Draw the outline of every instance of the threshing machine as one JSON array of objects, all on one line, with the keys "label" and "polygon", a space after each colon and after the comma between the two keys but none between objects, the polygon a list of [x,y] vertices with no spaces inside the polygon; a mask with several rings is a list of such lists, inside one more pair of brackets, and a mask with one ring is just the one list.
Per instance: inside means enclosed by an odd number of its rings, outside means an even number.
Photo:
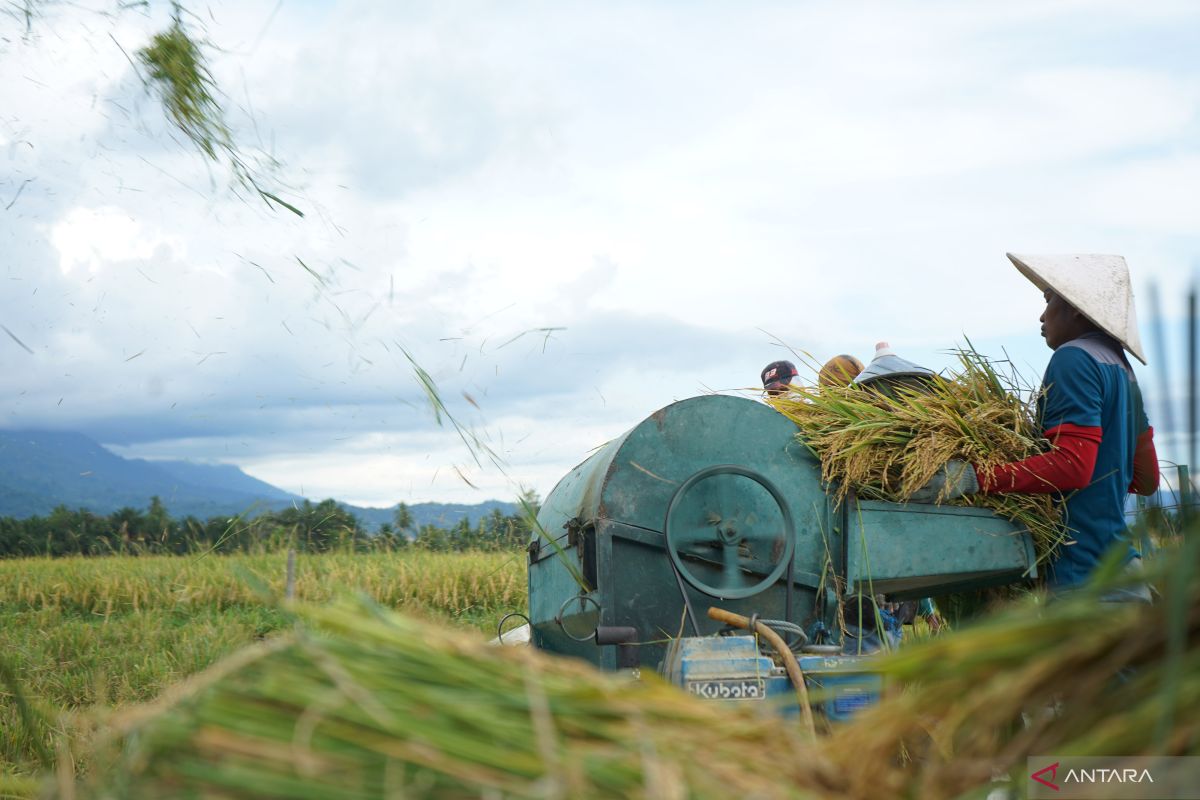
[{"label": "threshing machine", "polygon": [[561,480],[544,501],[529,549],[529,617],[532,643],[538,648],[584,659],[602,667],[653,669],[704,697],[758,698],[788,690],[787,678],[760,653],[753,637],[718,637],[724,626],[705,615],[709,606],[786,623],[810,679],[870,673],[860,658],[843,654],[846,608],[882,593],[893,599],[918,598],[1013,582],[1034,574],[1035,555],[1029,533],[984,509],[835,498],[832,489],[822,483],[819,463],[798,439],[796,425],[766,405],[739,397],[708,395],[679,401],[658,411],[600,449]]}]

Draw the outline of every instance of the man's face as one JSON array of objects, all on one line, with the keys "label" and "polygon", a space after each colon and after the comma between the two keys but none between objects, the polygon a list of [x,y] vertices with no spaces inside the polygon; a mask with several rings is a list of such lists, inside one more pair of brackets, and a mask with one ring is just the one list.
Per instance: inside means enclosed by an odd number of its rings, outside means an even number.
[{"label": "man's face", "polygon": [[1045,290],[1046,307],[1041,316],[1041,333],[1049,347],[1053,350],[1074,339],[1089,328],[1081,314],[1058,295],[1050,290]]}]

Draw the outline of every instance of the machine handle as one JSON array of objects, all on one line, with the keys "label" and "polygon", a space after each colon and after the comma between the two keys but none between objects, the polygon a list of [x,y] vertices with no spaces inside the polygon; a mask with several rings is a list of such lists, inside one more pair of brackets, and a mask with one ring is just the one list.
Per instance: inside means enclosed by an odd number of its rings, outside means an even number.
[{"label": "machine handle", "polygon": [[[774,484],[756,471],[737,465],[716,465],[696,472],[682,483],[676,490],[669,501],[663,527],[668,554],[677,572],[691,585],[705,594],[722,599],[740,599],[752,596],[772,585],[781,578],[791,562],[795,544],[793,519],[788,505],[782,494]],[[743,477],[755,482],[768,492],[782,513],[784,526],[784,547],[778,563],[770,573],[759,583],[743,587],[712,587],[700,580],[688,570],[681,557],[672,536],[672,518],[686,493],[699,482],[718,475],[733,475]],[[730,537],[721,536],[724,567],[726,571],[741,569],[737,566],[737,542]]]}]

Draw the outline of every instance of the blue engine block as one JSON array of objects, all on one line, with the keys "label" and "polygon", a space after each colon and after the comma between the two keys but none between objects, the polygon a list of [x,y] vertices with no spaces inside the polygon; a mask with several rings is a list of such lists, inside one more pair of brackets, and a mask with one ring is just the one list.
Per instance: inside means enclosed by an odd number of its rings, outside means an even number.
[{"label": "blue engine block", "polygon": [[[759,651],[755,636],[710,636],[674,639],[668,648],[661,670],[667,680],[702,698],[737,703],[763,703],[788,716],[800,714],[796,694],[785,670]],[[850,719],[859,710],[878,702],[882,689],[882,677],[870,669],[871,656],[803,656],[799,659],[814,710],[833,723]]]}]

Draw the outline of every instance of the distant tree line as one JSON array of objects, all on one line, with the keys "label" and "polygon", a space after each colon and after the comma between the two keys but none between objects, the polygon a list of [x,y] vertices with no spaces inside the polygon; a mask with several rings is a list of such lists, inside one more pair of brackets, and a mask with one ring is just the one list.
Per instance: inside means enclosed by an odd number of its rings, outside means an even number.
[{"label": "distant tree line", "polygon": [[407,504],[399,504],[390,523],[384,523],[376,534],[369,533],[355,516],[331,499],[253,515],[172,518],[160,498],[154,496],[146,510],[125,507],[105,516],[59,505],[50,514],[22,519],[0,516],[0,557],[142,554],[192,554],[204,552],[253,552],[295,548],[303,552],[398,550],[411,547],[437,551],[491,550],[520,549],[527,545],[531,529],[525,507],[537,514],[537,495],[528,491],[522,498],[524,508],[507,516],[497,508],[474,524],[465,518],[447,529],[432,524],[416,525]]}]

